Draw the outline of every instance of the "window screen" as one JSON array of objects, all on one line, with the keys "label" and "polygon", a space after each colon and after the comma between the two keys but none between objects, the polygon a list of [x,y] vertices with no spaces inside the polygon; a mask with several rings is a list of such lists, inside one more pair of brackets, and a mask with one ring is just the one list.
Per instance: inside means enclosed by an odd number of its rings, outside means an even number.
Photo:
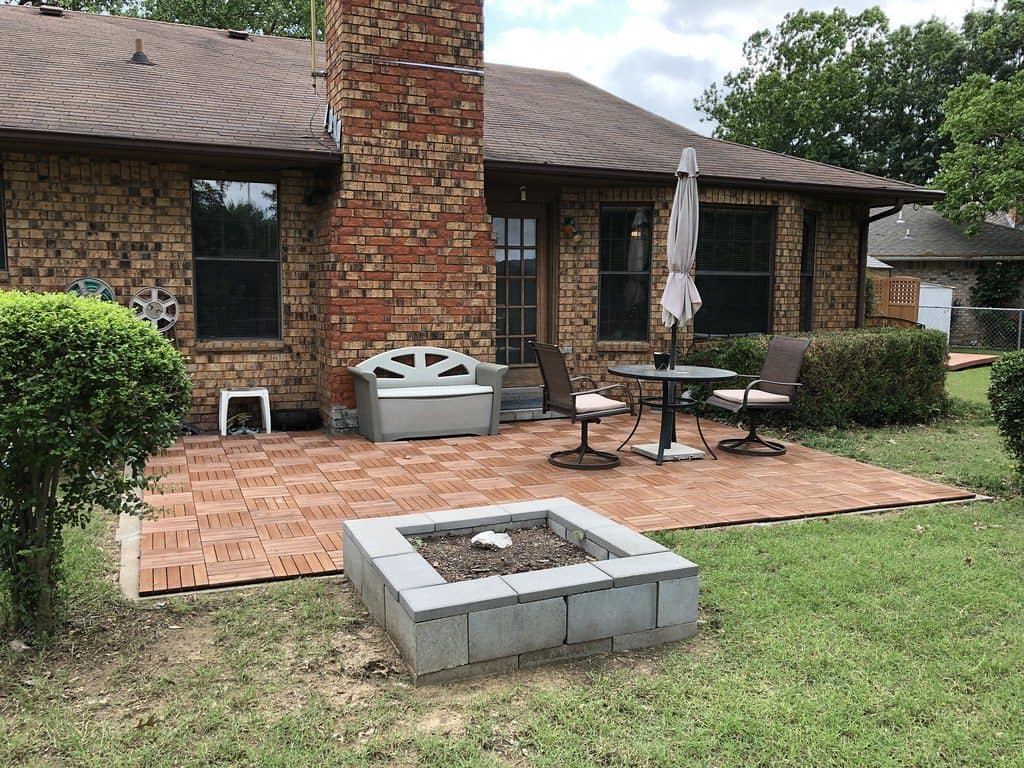
[{"label": "window screen", "polygon": [[598,335],[599,340],[647,340],[649,333],[650,284],[652,209],[648,206],[605,206],[601,208],[600,229]]}]

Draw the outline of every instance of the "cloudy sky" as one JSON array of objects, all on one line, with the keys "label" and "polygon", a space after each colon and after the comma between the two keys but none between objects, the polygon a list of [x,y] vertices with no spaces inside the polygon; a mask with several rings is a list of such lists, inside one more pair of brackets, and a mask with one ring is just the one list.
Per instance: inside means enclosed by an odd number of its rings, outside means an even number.
[{"label": "cloudy sky", "polygon": [[[701,123],[692,101],[713,81],[721,83],[724,75],[743,66],[742,45],[752,32],[777,26],[785,14],[802,6],[792,0],[539,0],[485,0],[485,58],[491,62],[567,71],[618,95],[701,133],[710,134],[711,124]],[[968,9],[990,7],[990,0],[893,0],[821,2],[806,0],[802,8],[828,10],[838,4],[853,14],[873,5],[881,5],[893,26],[913,23],[935,15],[957,26]]]}]

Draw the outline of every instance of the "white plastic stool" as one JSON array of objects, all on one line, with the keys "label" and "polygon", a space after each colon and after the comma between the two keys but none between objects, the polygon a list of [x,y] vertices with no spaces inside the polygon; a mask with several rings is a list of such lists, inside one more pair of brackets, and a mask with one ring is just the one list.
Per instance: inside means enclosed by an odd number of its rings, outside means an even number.
[{"label": "white plastic stool", "polygon": [[227,414],[229,401],[233,398],[260,398],[262,409],[263,426],[266,433],[271,433],[269,393],[267,388],[249,388],[245,389],[220,389],[219,418],[219,429],[222,436],[227,436]]}]

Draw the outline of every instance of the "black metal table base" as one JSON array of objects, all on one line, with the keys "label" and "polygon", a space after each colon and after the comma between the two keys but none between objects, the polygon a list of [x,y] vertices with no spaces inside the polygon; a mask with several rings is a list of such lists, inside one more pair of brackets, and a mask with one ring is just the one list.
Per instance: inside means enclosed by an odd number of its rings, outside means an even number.
[{"label": "black metal table base", "polygon": [[658,452],[656,463],[659,467],[663,464],[665,451],[677,438],[675,416],[677,412],[691,413],[694,415],[698,433],[704,446],[713,459],[717,461],[718,457],[707,441],[701,426],[699,413],[701,402],[682,396],[677,401],[674,397],[674,384],[666,381],[662,383],[662,397],[644,396],[642,382],[638,380],[638,387],[640,392],[638,414],[632,430],[616,451],[621,451],[638,429],[645,405],[658,408],[662,413]]}]

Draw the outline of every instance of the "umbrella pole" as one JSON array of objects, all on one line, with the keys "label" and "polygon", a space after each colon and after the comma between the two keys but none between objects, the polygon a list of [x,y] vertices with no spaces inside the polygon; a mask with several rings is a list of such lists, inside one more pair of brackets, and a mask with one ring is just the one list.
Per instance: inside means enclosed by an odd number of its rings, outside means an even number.
[{"label": "umbrella pole", "polygon": [[678,320],[672,325],[670,348],[670,352],[669,369],[674,370],[676,366],[677,337],[678,327]]}]

